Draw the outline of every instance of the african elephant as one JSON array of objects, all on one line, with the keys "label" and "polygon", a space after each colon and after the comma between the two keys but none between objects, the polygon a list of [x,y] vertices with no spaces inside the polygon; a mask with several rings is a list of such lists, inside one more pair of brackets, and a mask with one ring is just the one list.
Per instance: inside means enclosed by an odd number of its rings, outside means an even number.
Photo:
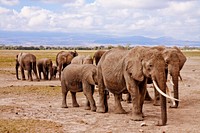
[{"label": "african elephant", "polygon": [[97,66],[99,94],[99,105],[97,108],[97,112],[104,113],[108,111],[108,106],[106,97],[105,92],[106,87],[110,92],[114,94],[115,100],[115,113],[125,113],[125,111],[122,107],[121,103],[120,98],[121,93],[123,93],[127,91],[131,94],[133,107],[132,110],[132,116],[133,120],[143,120],[143,111],[142,113],[143,104],[146,92],[147,78],[152,78],[157,90],[162,94],[161,99],[161,118],[162,122],[157,125],[165,125],[167,121],[166,97],[172,98],[165,94],[166,90],[165,66],[165,62],[160,52],[156,50],[151,50],[147,48],[141,47],[136,47],[129,50],[119,49],[112,49],[104,54],[99,62]]},{"label": "african elephant", "polygon": [[95,64],[97,65],[99,61],[102,56],[106,51],[104,50],[99,50],[95,52],[93,56],[94,61],[95,59]]},{"label": "african elephant", "polygon": [[[179,76],[181,80],[180,72],[186,61],[187,60],[183,53],[176,47],[170,47],[172,48],[161,46],[157,46],[155,47],[150,48],[152,49],[156,49],[160,51],[161,52],[164,59],[166,63],[166,69],[165,67],[166,75],[166,80],[169,72],[170,77],[171,75],[173,87],[174,93],[174,98],[179,99],[179,92],[178,94],[179,86],[178,82]],[[159,105],[158,100],[159,100],[159,96],[156,90],[155,93],[154,105]],[[179,101],[172,101],[172,105],[169,107],[177,108],[179,103]],[[147,96],[149,95],[147,90]],[[148,83],[152,83],[151,81]]]},{"label": "african elephant", "polygon": [[48,77],[51,77],[49,79],[51,80],[53,76],[53,64],[51,59],[45,58],[41,58],[43,59],[39,59],[37,62],[37,65],[39,74],[39,78],[42,79],[41,74],[42,72],[43,74],[43,76],[45,80],[48,80]]},{"label": "african elephant", "polygon": [[25,75],[24,70],[27,70],[28,72],[28,79],[31,81],[33,81],[32,74],[32,69],[34,72],[37,80],[39,81],[39,80],[36,67],[36,58],[33,54],[27,53],[20,53],[16,55],[16,76],[18,80],[20,79],[18,75],[18,68],[20,67],[21,70],[22,80],[25,80]]},{"label": "african elephant", "polygon": [[93,60],[91,56],[90,55],[84,56],[86,55],[79,55],[81,56],[77,56],[72,59],[71,64],[93,64]]},{"label": "african elephant", "polygon": [[53,78],[56,79],[57,70],[57,66],[55,65],[54,64],[52,68],[53,70]]},{"label": "african elephant", "polygon": [[60,52],[56,55],[56,64],[58,68],[59,75],[59,79],[61,79],[61,72],[66,66],[70,64],[72,59],[79,54],[75,51],[74,52],[70,51],[68,52],[62,51]]},{"label": "african elephant", "polygon": [[95,89],[91,87],[96,84],[97,84],[97,69],[95,65],[91,64],[71,64],[64,68],[61,78],[62,97],[62,106],[63,108],[67,108],[67,104],[66,99],[68,91],[70,91],[72,96],[72,103],[73,107],[79,107],[79,105],[76,100],[76,92],[82,92],[82,90],[84,94],[89,101],[89,105],[87,102],[86,104],[86,108],[84,109],[91,109],[92,111],[96,111],[96,107],[95,102],[93,96],[94,90]]}]

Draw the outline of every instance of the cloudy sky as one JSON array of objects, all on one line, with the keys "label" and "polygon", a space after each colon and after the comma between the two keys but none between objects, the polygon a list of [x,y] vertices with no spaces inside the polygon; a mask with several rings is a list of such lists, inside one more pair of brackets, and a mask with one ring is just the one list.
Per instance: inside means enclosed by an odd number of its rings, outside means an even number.
[{"label": "cloudy sky", "polygon": [[37,32],[41,31],[50,32],[87,33],[102,34],[120,36],[132,36],[159,37],[163,36],[172,37],[176,39],[196,41],[200,41],[200,0],[0,0],[0,31],[26,31]]}]

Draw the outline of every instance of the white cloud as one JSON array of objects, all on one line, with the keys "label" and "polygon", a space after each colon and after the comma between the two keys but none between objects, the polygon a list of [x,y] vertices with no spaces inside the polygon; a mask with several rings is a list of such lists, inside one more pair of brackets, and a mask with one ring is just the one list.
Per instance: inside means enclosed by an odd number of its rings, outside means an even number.
[{"label": "white cloud", "polygon": [[[88,4],[83,0],[57,0],[59,1],[52,0],[48,1],[51,2],[58,2],[62,3],[59,11],[48,10],[43,7],[24,6],[20,11],[12,10],[6,8],[0,7],[0,29],[11,30],[50,31],[75,32],[100,32],[104,34],[123,35],[141,35],[150,37],[171,36],[178,39],[184,38],[185,39],[200,40],[200,2],[196,0],[191,1],[189,0],[163,0],[159,1],[155,0],[97,0],[93,3]],[[44,2],[48,0],[42,0]]]},{"label": "white cloud", "polygon": [[0,14],[5,14],[10,12],[10,10],[6,8],[0,7]]},{"label": "white cloud", "polygon": [[13,6],[19,4],[19,0],[0,0],[0,4],[9,6]]}]

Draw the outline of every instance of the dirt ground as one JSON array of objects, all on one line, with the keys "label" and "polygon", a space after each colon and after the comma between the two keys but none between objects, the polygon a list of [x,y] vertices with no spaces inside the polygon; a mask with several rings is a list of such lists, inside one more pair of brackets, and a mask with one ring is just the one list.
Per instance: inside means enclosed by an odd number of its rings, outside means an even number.
[{"label": "dirt ground", "polygon": [[[61,108],[61,99],[60,82],[59,80],[34,82],[16,80],[15,76],[14,67],[11,69],[4,68],[0,70],[6,72],[0,75],[0,132],[58,132],[71,133],[75,132],[82,133],[80,132],[111,133],[137,133],[141,132],[148,133],[178,133],[176,132],[185,133],[200,133],[200,91],[199,87],[200,81],[200,57],[189,57],[181,72],[183,82],[180,81],[180,106],[176,109],[168,108],[168,120],[166,126],[159,127],[154,125],[160,118],[160,106],[152,106],[152,102],[145,102],[143,110],[145,116],[144,121],[135,121],[131,120],[131,111],[132,105],[122,101],[123,108],[127,111],[127,114],[114,114],[114,98],[111,94],[109,101],[109,112],[103,114],[89,111],[84,109],[85,98],[83,94],[79,92],[77,100],[80,105],[78,108],[73,108],[71,104],[71,97],[69,93],[67,100],[69,108]],[[153,90],[151,85],[147,87],[152,97],[153,97]],[[98,104],[98,94],[96,91],[94,96],[97,104]],[[140,125],[145,122],[145,127]],[[173,87],[170,84],[169,87]]]}]

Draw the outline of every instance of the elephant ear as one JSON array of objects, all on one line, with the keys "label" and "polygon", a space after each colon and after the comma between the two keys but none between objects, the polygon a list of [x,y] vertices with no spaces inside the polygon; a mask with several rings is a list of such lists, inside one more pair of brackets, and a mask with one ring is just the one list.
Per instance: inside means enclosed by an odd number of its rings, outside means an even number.
[{"label": "elephant ear", "polygon": [[142,68],[142,63],[141,59],[138,58],[140,57],[136,57],[129,59],[126,64],[126,71],[130,74],[132,78],[138,81],[143,81],[144,79]]}]

